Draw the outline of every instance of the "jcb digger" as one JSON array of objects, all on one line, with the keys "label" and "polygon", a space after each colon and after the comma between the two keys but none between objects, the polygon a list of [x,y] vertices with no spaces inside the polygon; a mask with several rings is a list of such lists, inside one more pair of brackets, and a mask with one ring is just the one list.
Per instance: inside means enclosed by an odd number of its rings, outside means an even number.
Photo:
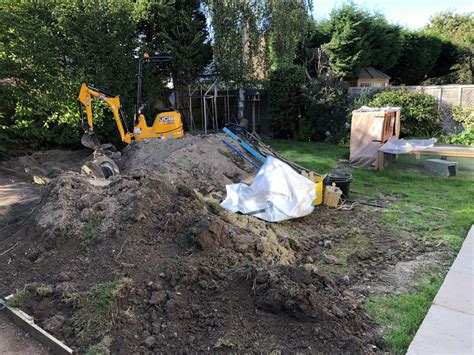
[{"label": "jcb digger", "polygon": [[[111,94],[87,84],[82,84],[78,98],[80,112],[81,114],[82,126],[85,132],[81,140],[82,145],[95,150],[102,148],[94,132],[93,128],[94,122],[92,112],[92,98],[98,98],[107,104],[110,108],[112,112],[121,137],[122,141],[128,144],[134,141],[140,141],[150,138],[159,138],[163,139],[176,138],[181,138],[184,134],[182,121],[180,113],[174,110],[158,113],[152,126],[148,126],[145,117],[142,113],[141,99],[142,83],[142,74],[144,65],[151,63],[163,63],[171,60],[171,56],[149,56],[146,52],[144,57],[139,60],[138,73],[137,98],[133,128],[133,132],[128,130],[119,95]],[[83,107],[85,107],[86,119],[84,116],[84,112]]]}]

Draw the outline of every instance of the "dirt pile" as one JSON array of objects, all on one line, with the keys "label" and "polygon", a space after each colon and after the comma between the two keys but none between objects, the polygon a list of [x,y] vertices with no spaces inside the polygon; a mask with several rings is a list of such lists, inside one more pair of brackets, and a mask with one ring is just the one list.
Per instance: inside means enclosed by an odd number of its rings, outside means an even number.
[{"label": "dirt pile", "polygon": [[222,134],[205,136],[185,136],[184,138],[166,141],[162,140],[149,140],[130,145],[125,149],[119,163],[122,173],[126,174],[138,170],[147,170],[163,175],[167,182],[177,185],[181,184],[198,189],[206,193],[213,191],[225,191],[225,185],[240,181],[256,171],[251,168],[240,158],[234,154],[221,142],[226,136]]},{"label": "dirt pile", "polygon": [[[230,214],[219,207],[219,201],[210,195],[193,190],[209,191],[211,186],[221,190],[229,170],[242,177],[247,173],[215,148],[221,137],[202,138],[191,136],[189,145],[175,140],[176,145],[154,156],[152,142],[130,148],[123,153],[122,163],[129,166],[122,175],[106,180],[93,180],[74,172],[63,173],[51,182],[41,200],[23,224],[3,229],[2,245],[16,247],[8,253],[0,256],[0,262],[4,267],[0,290],[4,294],[20,290],[15,299],[16,304],[37,318],[38,323],[75,349],[117,353],[178,352],[294,352],[365,353],[383,351],[384,346],[358,300],[340,286],[319,272],[313,260],[322,259],[325,237],[331,236],[335,244],[348,230],[337,233],[326,225],[330,218],[325,212],[293,221],[271,224],[251,217]],[[192,169],[197,169],[201,175],[193,176]]]},{"label": "dirt pile", "polygon": [[82,164],[90,157],[91,151],[83,149],[85,150],[73,151],[54,150],[33,152],[32,154],[14,158],[0,163],[0,167],[2,167],[28,175],[34,176],[33,175],[51,178],[55,177],[61,173],[68,170],[79,171]]}]

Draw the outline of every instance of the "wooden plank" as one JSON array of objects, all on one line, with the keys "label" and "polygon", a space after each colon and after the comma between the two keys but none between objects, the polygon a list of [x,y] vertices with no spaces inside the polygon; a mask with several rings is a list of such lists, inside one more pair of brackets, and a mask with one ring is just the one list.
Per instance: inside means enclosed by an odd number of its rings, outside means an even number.
[{"label": "wooden plank", "polygon": [[417,151],[413,151],[408,154],[414,154],[418,156],[421,155],[441,156],[452,157],[459,157],[474,158],[474,152],[460,151],[443,150],[445,151],[438,150],[440,151],[434,150],[419,150]]},{"label": "wooden plank", "polygon": [[445,149],[455,149],[470,150],[474,151],[474,146],[457,145],[453,144],[435,144],[434,147],[427,148],[430,149],[436,149],[440,148]]},{"label": "wooden plank", "polygon": [[[24,312],[17,308],[11,307],[5,304],[4,303],[4,308],[0,310],[3,310],[13,322],[26,331],[34,338],[47,347],[48,347],[51,352],[56,355],[69,355],[73,354],[73,350],[53,336],[44,330],[34,323],[34,319],[30,316]],[[7,300],[14,296],[12,295],[5,298]]]},{"label": "wooden plank", "polygon": [[458,145],[440,144],[436,144],[435,146],[424,149],[416,150],[409,153],[411,154],[415,154],[417,157],[421,155],[443,156],[448,157],[459,157],[474,158],[474,147],[468,146]]}]

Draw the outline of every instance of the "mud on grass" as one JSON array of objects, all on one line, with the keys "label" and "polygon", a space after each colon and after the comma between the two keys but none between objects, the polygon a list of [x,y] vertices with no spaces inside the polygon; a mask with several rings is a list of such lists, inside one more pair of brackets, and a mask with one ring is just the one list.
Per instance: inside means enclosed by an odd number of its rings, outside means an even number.
[{"label": "mud on grass", "polygon": [[[474,198],[474,186],[473,182],[474,166],[469,158],[449,158],[459,163],[458,176],[446,178],[427,176],[423,166],[423,161],[432,157],[423,157],[419,160],[409,155],[401,156],[396,161],[392,161],[384,171],[376,172],[364,169],[352,169],[347,165],[348,151],[347,147],[301,142],[277,141],[274,145],[282,153],[299,163],[317,171],[326,171],[333,169],[351,172],[354,178],[351,188],[352,198],[388,206],[389,209],[376,210],[372,214],[378,214],[378,223],[386,227],[386,236],[398,238],[399,242],[393,245],[393,252],[400,261],[394,265],[388,264],[386,269],[376,270],[377,278],[372,277],[373,269],[369,262],[366,266],[366,274],[349,288],[359,294],[365,295],[372,304],[370,314],[381,324],[380,329],[386,336],[390,351],[404,353],[415,333],[417,325],[421,323],[433,297],[439,285],[436,272],[424,277],[424,271],[438,268],[444,273],[452,262],[474,220],[474,206],[471,202]],[[345,273],[347,252],[358,245],[354,243],[349,243],[346,247],[337,249],[334,253],[342,259],[342,264],[327,265],[330,273],[337,275]],[[411,312],[409,307],[404,307],[405,299],[425,299],[421,304],[424,311]],[[385,312],[387,301],[396,312]],[[431,287],[417,287],[421,281]],[[393,253],[389,250],[387,256]]]}]

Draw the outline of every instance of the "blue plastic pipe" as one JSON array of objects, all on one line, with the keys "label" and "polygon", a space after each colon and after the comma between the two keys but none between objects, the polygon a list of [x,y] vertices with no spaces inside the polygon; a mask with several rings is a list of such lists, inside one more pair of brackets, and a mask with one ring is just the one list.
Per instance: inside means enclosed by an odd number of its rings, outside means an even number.
[{"label": "blue plastic pipe", "polygon": [[266,160],[266,158],[250,146],[236,135],[230,130],[228,128],[224,128],[223,131],[230,137],[236,141],[246,150],[256,158],[263,164]]},{"label": "blue plastic pipe", "polygon": [[252,165],[256,170],[259,170],[260,167],[257,165],[249,158],[245,155],[237,148],[227,141],[225,140],[223,140],[224,145],[225,144],[240,156],[246,161]]}]

